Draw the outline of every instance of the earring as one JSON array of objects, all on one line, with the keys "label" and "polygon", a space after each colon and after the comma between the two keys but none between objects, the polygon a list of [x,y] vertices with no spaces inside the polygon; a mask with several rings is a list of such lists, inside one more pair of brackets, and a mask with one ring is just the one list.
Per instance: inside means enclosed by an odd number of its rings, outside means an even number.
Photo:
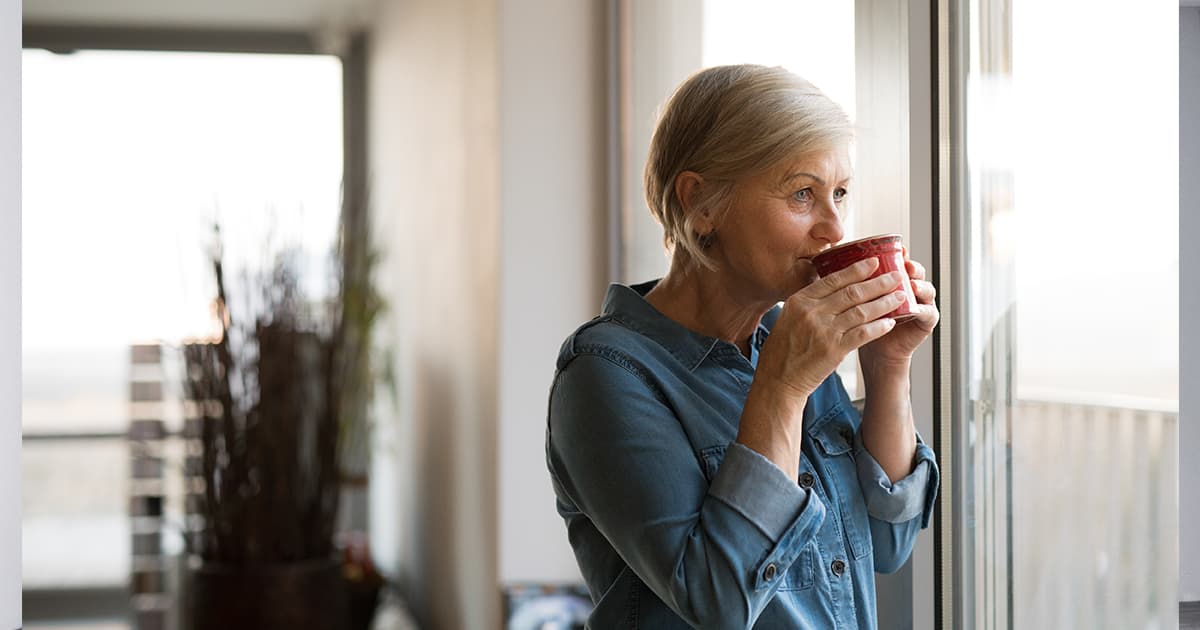
[{"label": "earring", "polygon": [[698,243],[702,249],[709,249],[715,240],[715,230],[709,232],[704,234],[698,235]]}]

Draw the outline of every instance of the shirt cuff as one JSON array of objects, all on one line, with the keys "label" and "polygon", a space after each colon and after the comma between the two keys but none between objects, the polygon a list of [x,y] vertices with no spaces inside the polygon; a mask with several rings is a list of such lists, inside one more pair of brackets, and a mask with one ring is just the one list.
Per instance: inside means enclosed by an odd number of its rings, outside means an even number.
[{"label": "shirt cuff", "polygon": [[932,450],[917,436],[917,447],[914,457],[914,469],[909,475],[893,483],[877,461],[863,445],[860,429],[855,436],[855,445],[857,470],[868,513],[871,517],[894,524],[903,523],[921,516],[921,528],[927,527],[932,516],[933,506],[940,478]]},{"label": "shirt cuff", "polygon": [[776,465],[755,451],[734,441],[728,446],[725,456],[709,489],[709,494],[724,503],[760,530],[775,544],[760,563],[755,582],[755,590],[767,588],[782,578],[803,547],[814,537],[825,517],[825,507],[817,495],[802,488]]}]

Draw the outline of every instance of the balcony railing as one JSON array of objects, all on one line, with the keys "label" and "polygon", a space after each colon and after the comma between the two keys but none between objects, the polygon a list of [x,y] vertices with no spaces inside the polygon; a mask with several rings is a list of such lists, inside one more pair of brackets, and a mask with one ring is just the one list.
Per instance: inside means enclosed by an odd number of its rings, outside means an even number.
[{"label": "balcony railing", "polygon": [[1171,627],[1178,613],[1176,586],[1178,547],[1177,533],[1177,411],[1139,408],[1100,401],[1074,402],[1022,400],[1013,405],[1010,442],[1012,495],[1012,628],[1145,629]]}]

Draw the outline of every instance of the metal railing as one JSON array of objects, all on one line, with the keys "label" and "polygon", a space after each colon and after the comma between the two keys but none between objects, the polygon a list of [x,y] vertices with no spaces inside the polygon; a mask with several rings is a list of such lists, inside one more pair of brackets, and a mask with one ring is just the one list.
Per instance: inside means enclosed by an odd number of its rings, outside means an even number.
[{"label": "metal railing", "polygon": [[1176,598],[1177,536],[1177,411],[1127,407],[1100,403],[1020,400],[1012,408],[1011,441],[1012,522],[1011,575],[1013,627],[1025,629],[1143,629],[1172,627],[1178,611]]}]

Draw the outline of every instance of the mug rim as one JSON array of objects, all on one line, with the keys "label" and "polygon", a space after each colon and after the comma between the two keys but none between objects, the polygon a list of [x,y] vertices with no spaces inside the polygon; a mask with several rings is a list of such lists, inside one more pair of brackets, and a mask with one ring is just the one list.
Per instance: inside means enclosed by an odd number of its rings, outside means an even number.
[{"label": "mug rim", "polygon": [[842,248],[877,241],[890,241],[894,239],[903,239],[903,235],[896,233],[885,233],[865,237],[850,241],[843,242],[833,246],[828,249],[818,253],[817,256],[838,250]]},{"label": "mug rim", "polygon": [[858,245],[891,242],[903,242],[903,236],[897,233],[884,233],[865,237],[851,241],[841,243],[818,253],[810,259],[815,265],[819,259],[828,259],[843,251]]}]

